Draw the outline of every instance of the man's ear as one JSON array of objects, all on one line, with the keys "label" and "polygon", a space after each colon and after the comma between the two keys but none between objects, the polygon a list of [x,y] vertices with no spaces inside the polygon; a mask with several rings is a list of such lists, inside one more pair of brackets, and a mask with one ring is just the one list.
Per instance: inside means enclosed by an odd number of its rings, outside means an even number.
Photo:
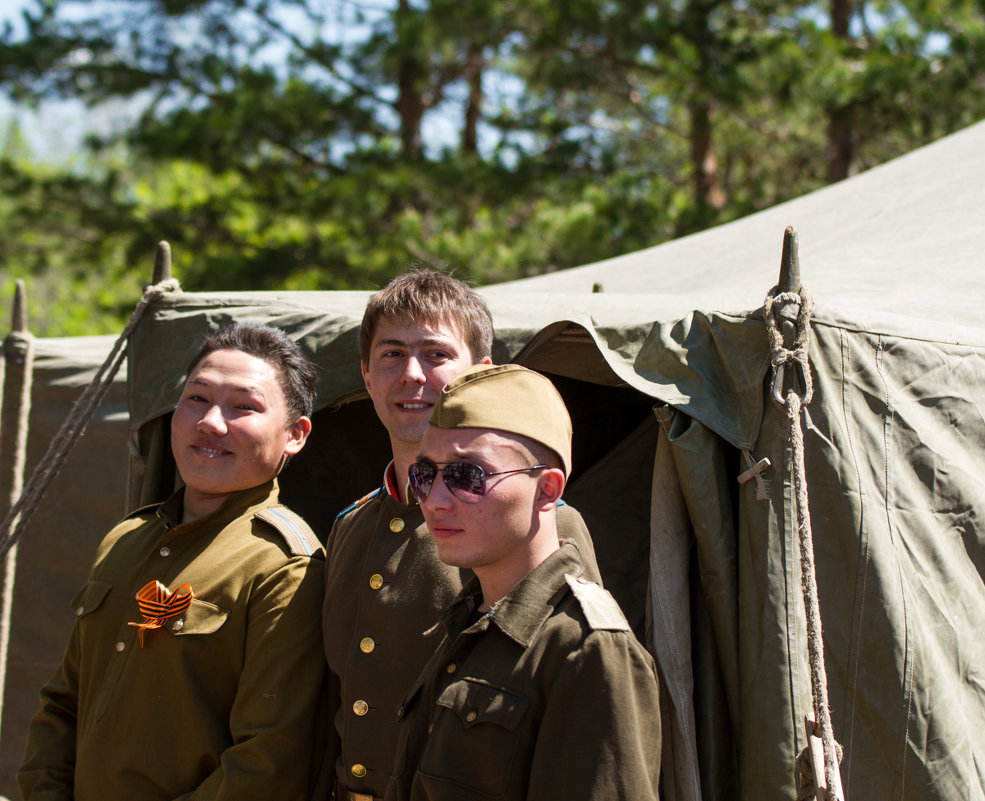
[{"label": "man's ear", "polygon": [[556,468],[547,468],[539,477],[538,492],[536,500],[537,507],[545,510],[555,507],[561,498],[565,484],[565,475],[562,469]]},{"label": "man's ear", "polygon": [[310,418],[306,416],[302,416],[295,421],[289,428],[289,438],[285,446],[285,454],[290,455],[294,455],[301,451],[304,446],[312,428],[312,424]]}]

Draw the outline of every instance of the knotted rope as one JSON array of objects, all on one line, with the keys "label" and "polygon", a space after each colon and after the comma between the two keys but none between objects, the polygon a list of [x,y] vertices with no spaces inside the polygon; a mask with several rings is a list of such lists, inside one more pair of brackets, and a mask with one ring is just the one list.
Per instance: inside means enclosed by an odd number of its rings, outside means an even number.
[{"label": "knotted rope", "polygon": [[[787,411],[791,449],[792,474],[799,535],[802,586],[807,626],[808,655],[811,678],[813,710],[823,746],[825,791],[825,801],[837,800],[836,788],[840,786],[838,763],[840,759],[840,746],[835,742],[829,707],[823,649],[822,629],[814,557],[813,539],[808,502],[801,410],[812,399],[813,389],[809,360],[810,328],[813,300],[802,286],[799,293],[780,293],[776,287],[766,297],[763,308],[770,348],[773,371],[773,395],[777,403]],[[776,309],[789,301],[799,303],[794,340],[790,349],[784,347],[782,334],[776,319]],[[803,392],[799,394],[791,387],[782,395],[786,365],[797,366]],[[798,768],[810,763],[802,754],[798,761]],[[809,786],[798,798],[811,797]],[[816,792],[816,776],[812,782]]]},{"label": "knotted rope", "polygon": [[87,386],[58,432],[0,527],[0,559],[19,540],[40,504],[48,488],[60,470],[75,443],[83,434],[96,409],[111,385],[126,355],[126,342],[147,306],[168,292],[179,291],[180,287],[176,279],[168,279],[159,283],[147,286],[129,321],[91,383]]}]

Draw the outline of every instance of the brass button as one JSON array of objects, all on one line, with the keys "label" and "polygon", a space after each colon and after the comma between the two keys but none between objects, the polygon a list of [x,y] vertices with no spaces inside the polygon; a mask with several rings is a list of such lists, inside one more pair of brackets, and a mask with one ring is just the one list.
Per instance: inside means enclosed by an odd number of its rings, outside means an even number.
[{"label": "brass button", "polygon": [[362,778],[366,776],[367,772],[367,768],[361,764],[357,763],[352,765],[350,771],[353,776],[357,778]]},{"label": "brass button", "polygon": [[371,576],[369,580],[369,586],[374,590],[379,590],[383,586],[384,582],[383,576],[377,573]]},{"label": "brass button", "polygon": [[85,610],[84,606],[79,606],[75,611],[76,615],[79,616],[79,617],[83,615]]},{"label": "brass button", "polygon": [[475,721],[477,717],[477,713],[474,711],[470,711],[466,716],[466,721],[470,723]]},{"label": "brass button", "polygon": [[172,627],[174,631],[180,631],[183,627],[183,619],[179,619],[174,622],[173,627]]},{"label": "brass button", "polygon": [[363,716],[367,714],[369,710],[369,706],[367,702],[361,699],[354,702],[353,707],[353,712],[358,716]]},{"label": "brass button", "polygon": [[445,669],[448,674],[454,674],[457,669],[456,663],[452,662],[447,664]]},{"label": "brass button", "polygon": [[359,646],[361,651],[367,654],[372,652],[375,648],[375,641],[370,637],[364,637],[360,642]]},{"label": "brass button", "polygon": [[120,641],[116,643],[115,648],[116,652],[121,652],[125,650],[125,643],[121,641]]},{"label": "brass button", "polygon": [[168,557],[171,553],[170,549],[166,546],[165,546],[161,548],[159,552],[162,557]]},{"label": "brass button", "polygon": [[392,532],[397,533],[401,532],[405,528],[405,523],[403,519],[398,517],[394,517],[389,523],[389,527]]}]

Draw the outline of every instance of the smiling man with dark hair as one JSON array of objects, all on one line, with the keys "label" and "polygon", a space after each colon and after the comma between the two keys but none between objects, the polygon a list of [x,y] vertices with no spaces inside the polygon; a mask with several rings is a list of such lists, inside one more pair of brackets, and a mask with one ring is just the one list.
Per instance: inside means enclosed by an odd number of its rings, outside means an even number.
[{"label": "smiling man with dark hair", "polygon": [[246,799],[309,800],[321,741],[315,726],[323,689],[324,667],[318,621],[323,587],[322,549],[303,520],[278,503],[277,476],[288,458],[303,449],[309,433],[316,373],[301,349],[280,331],[262,326],[240,325],[222,329],[207,339],[192,364],[171,421],[171,448],[184,486],[165,502],[134,511],[101,542],[88,582],[72,603],[77,618],[63,662],[42,693],[42,705],[29,730],[26,758],[17,778],[25,801],[239,801]]}]

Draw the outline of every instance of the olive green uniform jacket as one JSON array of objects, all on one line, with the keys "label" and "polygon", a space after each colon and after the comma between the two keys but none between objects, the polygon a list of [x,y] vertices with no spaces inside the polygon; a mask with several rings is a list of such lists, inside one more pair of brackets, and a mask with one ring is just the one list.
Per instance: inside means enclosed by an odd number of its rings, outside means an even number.
[{"label": "olive green uniform jacket", "polygon": [[[348,790],[382,798],[393,765],[396,747],[396,707],[440,642],[440,632],[428,633],[471,576],[471,571],[450,567],[440,561],[418,505],[401,503],[394,495],[392,462],[383,486],[340,514],[328,536],[323,621],[325,656],[329,666],[330,706],[335,721],[325,759],[323,782],[334,776]],[[564,504],[558,508],[559,535],[577,542],[589,574],[598,580],[598,569],[590,536],[579,512]]]},{"label": "olive green uniform jacket", "polygon": [[[325,676],[318,623],[323,590],[322,552],[304,523],[277,504],[278,484],[272,482],[231,495],[216,512],[180,525],[181,492],[161,505],[140,510],[114,528],[100,545],[88,582],[74,602],[77,619],[61,666],[42,692],[42,707],[30,726],[25,761],[17,777],[25,801],[116,801],[308,799],[313,771],[315,720]],[[134,623],[143,621],[134,593],[155,578],[173,591],[187,582],[195,596],[188,611],[144,633],[142,647]]]},{"label": "olive green uniform jacket", "polygon": [[635,638],[615,601],[605,590],[580,577],[583,569],[576,549],[566,544],[531,572],[492,611],[470,624],[482,599],[475,579],[442,618],[445,638],[400,707],[400,746],[385,801],[469,801],[494,798],[503,801],[656,801],[658,794],[661,736],[657,678],[652,658]]}]

